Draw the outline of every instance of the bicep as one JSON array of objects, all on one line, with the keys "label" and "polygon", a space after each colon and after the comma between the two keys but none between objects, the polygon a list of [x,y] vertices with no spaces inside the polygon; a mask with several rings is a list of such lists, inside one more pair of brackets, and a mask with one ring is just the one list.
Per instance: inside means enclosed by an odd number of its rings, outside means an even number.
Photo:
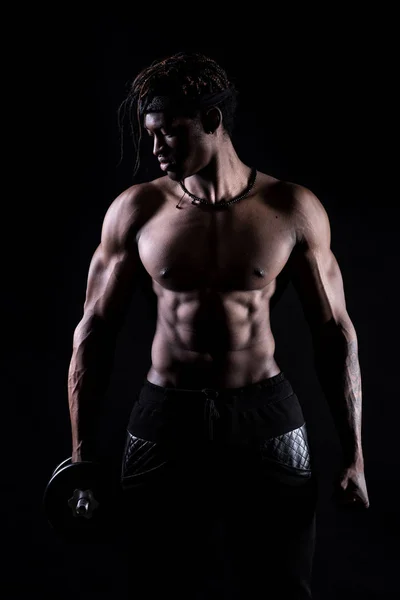
[{"label": "bicep", "polygon": [[140,260],[137,248],[130,251],[123,251],[109,256],[100,243],[94,254],[89,267],[84,308],[85,315],[92,315],[97,317],[111,325],[117,325],[126,313],[140,272]]},{"label": "bicep", "polygon": [[310,192],[302,191],[297,200],[297,241],[289,261],[291,278],[302,305],[306,319],[313,329],[317,329],[328,323],[335,323],[352,329],[351,322],[347,312],[345,294],[341,270],[337,260],[331,249],[331,233],[328,215],[319,200]]},{"label": "bicep", "polygon": [[317,328],[331,321],[336,323],[343,322],[348,319],[342,274],[335,256],[329,247],[321,248],[308,248],[301,245],[295,248],[290,259],[290,274],[293,285],[299,297],[306,319],[312,328]]},{"label": "bicep", "polygon": [[116,320],[119,315],[123,316],[126,311],[134,286],[135,275],[134,258],[126,252],[112,257],[107,256],[100,244],[96,250],[90,263],[87,281],[84,309],[85,314],[91,314],[111,323]]},{"label": "bicep", "polygon": [[91,260],[88,272],[84,310],[85,316],[94,316],[111,326],[119,326],[127,311],[133,293],[143,269],[135,236],[136,229],[132,211],[127,212],[119,200],[112,205],[105,216],[102,229],[101,242],[95,251]]}]

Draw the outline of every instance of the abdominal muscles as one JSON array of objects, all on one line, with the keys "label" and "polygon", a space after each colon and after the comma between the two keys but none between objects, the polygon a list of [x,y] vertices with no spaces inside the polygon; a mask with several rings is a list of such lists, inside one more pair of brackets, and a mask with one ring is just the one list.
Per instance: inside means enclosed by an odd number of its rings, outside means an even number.
[{"label": "abdominal muscles", "polygon": [[148,379],[157,385],[193,388],[197,386],[240,387],[277,374],[280,370],[274,359],[275,343],[270,326],[269,317],[269,295],[261,290],[253,290],[245,292],[233,292],[226,294],[216,292],[189,294],[184,298],[170,292],[159,294],[157,327],[151,351],[152,367],[149,372]]}]

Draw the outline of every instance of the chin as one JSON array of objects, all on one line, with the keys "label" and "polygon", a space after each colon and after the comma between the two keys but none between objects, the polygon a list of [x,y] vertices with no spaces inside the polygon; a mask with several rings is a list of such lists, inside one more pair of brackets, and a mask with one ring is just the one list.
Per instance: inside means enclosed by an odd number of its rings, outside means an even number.
[{"label": "chin", "polygon": [[176,181],[180,181],[183,177],[183,169],[179,166],[177,164],[173,164],[166,170],[166,174],[171,180]]},{"label": "chin", "polygon": [[182,178],[181,177],[177,171],[168,170],[167,173],[166,173],[169,178],[174,181],[178,181]]}]

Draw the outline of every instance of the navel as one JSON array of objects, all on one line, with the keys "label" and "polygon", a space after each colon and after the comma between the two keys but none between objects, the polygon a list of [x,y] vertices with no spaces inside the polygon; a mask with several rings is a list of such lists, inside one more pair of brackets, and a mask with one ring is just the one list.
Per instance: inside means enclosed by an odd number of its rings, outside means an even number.
[{"label": "navel", "polygon": [[255,267],[254,272],[258,277],[264,277],[265,273],[264,269],[260,268],[256,268]]},{"label": "navel", "polygon": [[167,268],[163,268],[160,272],[161,277],[166,278],[170,275],[171,268],[165,267]]}]

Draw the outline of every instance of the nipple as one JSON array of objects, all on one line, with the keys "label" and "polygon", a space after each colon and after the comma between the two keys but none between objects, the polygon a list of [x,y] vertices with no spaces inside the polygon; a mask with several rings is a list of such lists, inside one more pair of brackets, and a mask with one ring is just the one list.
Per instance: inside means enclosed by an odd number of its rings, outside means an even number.
[{"label": "nipple", "polygon": [[163,278],[168,277],[169,274],[171,269],[167,267],[165,268],[163,268],[160,273]]}]

